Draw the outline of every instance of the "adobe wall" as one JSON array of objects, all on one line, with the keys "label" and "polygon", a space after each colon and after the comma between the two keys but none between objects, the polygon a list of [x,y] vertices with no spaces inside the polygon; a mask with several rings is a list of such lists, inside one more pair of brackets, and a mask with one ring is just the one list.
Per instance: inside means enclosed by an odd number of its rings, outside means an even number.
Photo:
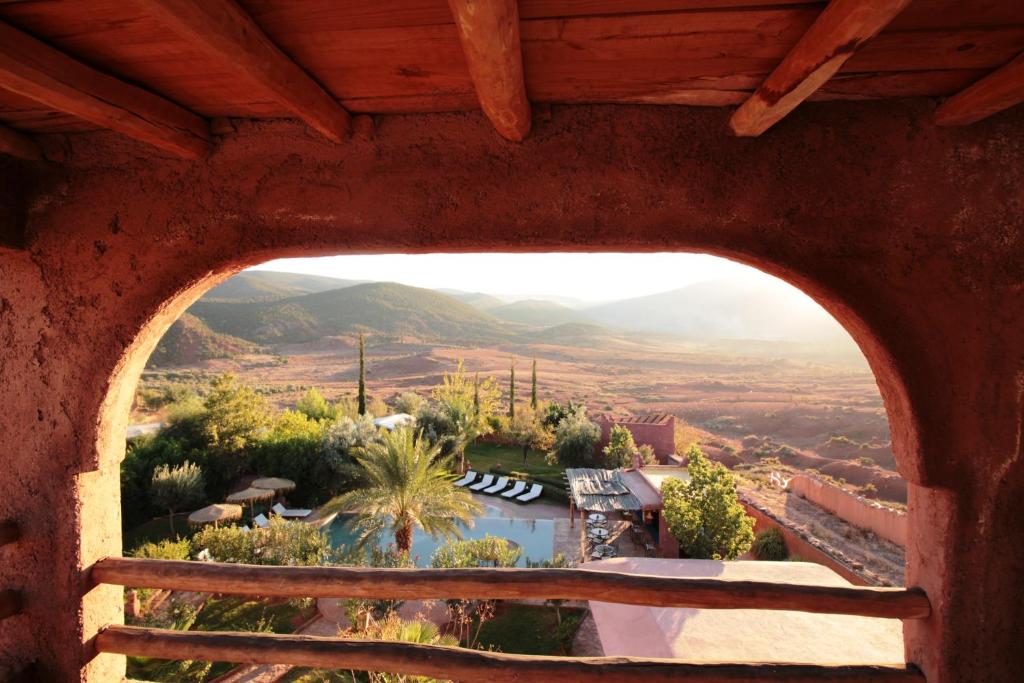
[{"label": "adobe wall", "polygon": [[294,123],[240,123],[206,159],[188,163],[107,133],[44,137],[42,143],[57,166],[0,159],[0,185],[18,182],[21,206],[3,216],[24,216],[25,249],[0,248],[0,464],[0,517],[16,516],[26,528],[23,541],[0,550],[0,584],[24,590],[26,613],[0,622],[0,661],[16,665],[38,660],[54,681],[97,681],[118,680],[123,658],[92,657],[91,638],[103,624],[121,620],[120,589],[90,586],[87,570],[96,559],[120,552],[118,467],[133,388],[149,353],[171,322],[206,289],[244,267],[276,257],[354,252],[505,251],[701,251],[732,258],[784,278],[822,303],[854,336],[871,364],[884,398],[900,472],[910,481],[907,583],[924,587],[934,603],[933,617],[906,625],[907,655],[935,682],[1012,681],[1024,666],[1020,567],[1024,566],[1024,533],[1015,504],[1024,496],[1024,357],[1024,228],[1024,112],[1011,112],[965,129],[938,129],[931,124],[931,102],[881,105],[846,103],[806,105],[759,140],[730,137],[726,110],[641,107],[555,107],[522,144],[506,143],[476,114],[391,117],[379,120],[376,133],[333,145]]},{"label": "adobe wall", "polygon": [[647,444],[653,448],[661,464],[668,463],[668,456],[675,453],[675,417],[670,415],[666,422],[659,424],[637,423],[610,419],[607,415],[600,415],[596,420],[601,429],[601,438],[597,448],[601,452],[609,443],[612,427],[617,425],[625,427],[631,432],[637,445]]},{"label": "adobe wall", "polygon": [[906,548],[908,523],[906,513],[880,505],[862,496],[858,496],[830,483],[805,475],[795,475],[788,481],[787,490],[818,505],[858,528],[869,530],[877,535]]}]

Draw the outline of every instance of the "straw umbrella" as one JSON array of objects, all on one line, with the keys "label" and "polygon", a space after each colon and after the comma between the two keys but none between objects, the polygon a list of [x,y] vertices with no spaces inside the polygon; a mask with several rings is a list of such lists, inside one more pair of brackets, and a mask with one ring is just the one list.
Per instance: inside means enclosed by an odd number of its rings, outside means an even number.
[{"label": "straw umbrella", "polygon": [[229,504],[213,504],[200,509],[189,515],[188,522],[192,524],[203,524],[212,523],[217,527],[221,521],[231,521],[241,519],[243,512],[241,505]]},{"label": "straw umbrella", "polygon": [[248,503],[250,506],[250,517],[253,517],[254,512],[253,510],[254,502],[259,501],[272,500],[275,494],[274,490],[252,487],[228,495],[226,499],[229,503]]},{"label": "straw umbrella", "polygon": [[296,489],[296,483],[288,479],[277,477],[266,477],[254,480],[251,485],[256,488],[272,490],[278,495]]}]

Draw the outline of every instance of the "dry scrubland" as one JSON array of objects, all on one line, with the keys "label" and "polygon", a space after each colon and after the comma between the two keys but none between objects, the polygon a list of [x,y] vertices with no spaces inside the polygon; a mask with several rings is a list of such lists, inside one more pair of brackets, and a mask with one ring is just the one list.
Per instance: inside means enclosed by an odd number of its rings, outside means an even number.
[{"label": "dry scrubland", "polygon": [[[670,412],[687,421],[678,438],[680,448],[698,440],[707,453],[731,466],[760,463],[766,458],[778,458],[781,465],[797,469],[814,469],[855,489],[874,486],[880,499],[905,502],[905,482],[895,474],[886,416],[873,376],[865,366],[774,356],[770,345],[760,344],[749,353],[655,338],[635,342],[618,338],[599,340],[588,346],[532,343],[463,348],[406,341],[376,342],[370,337],[367,350],[369,396],[385,399],[409,390],[426,394],[461,357],[469,371],[495,376],[506,390],[510,356],[517,356],[518,400],[528,396],[530,357],[538,358],[540,395],[543,400],[585,400],[591,412],[630,413]],[[290,406],[309,386],[317,386],[331,399],[354,394],[357,375],[357,349],[355,337],[324,338],[312,343],[277,345],[267,354],[249,354],[197,363],[187,369],[147,371],[142,386],[157,386],[171,378],[232,370],[245,382],[261,388],[278,407]],[[136,420],[152,420],[155,416],[138,413]]]}]

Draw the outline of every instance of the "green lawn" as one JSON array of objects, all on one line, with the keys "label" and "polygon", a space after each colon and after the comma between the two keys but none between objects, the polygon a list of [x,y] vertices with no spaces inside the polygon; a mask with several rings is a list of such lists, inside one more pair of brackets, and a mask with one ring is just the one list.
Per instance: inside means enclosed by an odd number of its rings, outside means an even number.
[{"label": "green lawn", "polygon": [[500,469],[505,472],[525,472],[533,476],[560,478],[565,469],[559,465],[550,465],[545,462],[545,454],[537,451],[529,451],[527,462],[524,466],[522,455],[522,449],[518,447],[484,443],[475,443],[467,448],[466,456],[473,469],[479,472],[487,472],[500,465]]},{"label": "green lawn", "polygon": [[[253,631],[283,633],[292,633],[296,627],[312,616],[315,606],[284,602],[273,603],[263,600],[250,600],[239,596],[208,600],[199,612],[190,630],[195,631]],[[234,668],[234,664],[221,662],[213,663],[194,661],[169,661],[143,657],[128,657],[128,678],[149,681],[208,681]]]},{"label": "green lawn", "polygon": [[561,608],[561,624],[559,624],[555,609],[549,606],[512,605],[498,610],[495,617],[483,625],[479,638],[478,645],[481,649],[494,650],[506,653],[537,655],[564,655],[569,652],[573,638],[584,616],[583,609]]}]

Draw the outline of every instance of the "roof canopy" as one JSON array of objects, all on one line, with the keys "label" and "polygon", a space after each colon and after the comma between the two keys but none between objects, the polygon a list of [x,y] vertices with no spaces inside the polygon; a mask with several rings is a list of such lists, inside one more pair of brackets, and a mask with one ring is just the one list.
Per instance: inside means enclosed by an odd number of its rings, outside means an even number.
[{"label": "roof canopy", "polygon": [[630,490],[622,479],[620,471],[614,470],[582,468],[568,468],[566,472],[572,498],[576,507],[582,510],[607,512],[616,511],[638,511],[643,509],[642,503]]}]

